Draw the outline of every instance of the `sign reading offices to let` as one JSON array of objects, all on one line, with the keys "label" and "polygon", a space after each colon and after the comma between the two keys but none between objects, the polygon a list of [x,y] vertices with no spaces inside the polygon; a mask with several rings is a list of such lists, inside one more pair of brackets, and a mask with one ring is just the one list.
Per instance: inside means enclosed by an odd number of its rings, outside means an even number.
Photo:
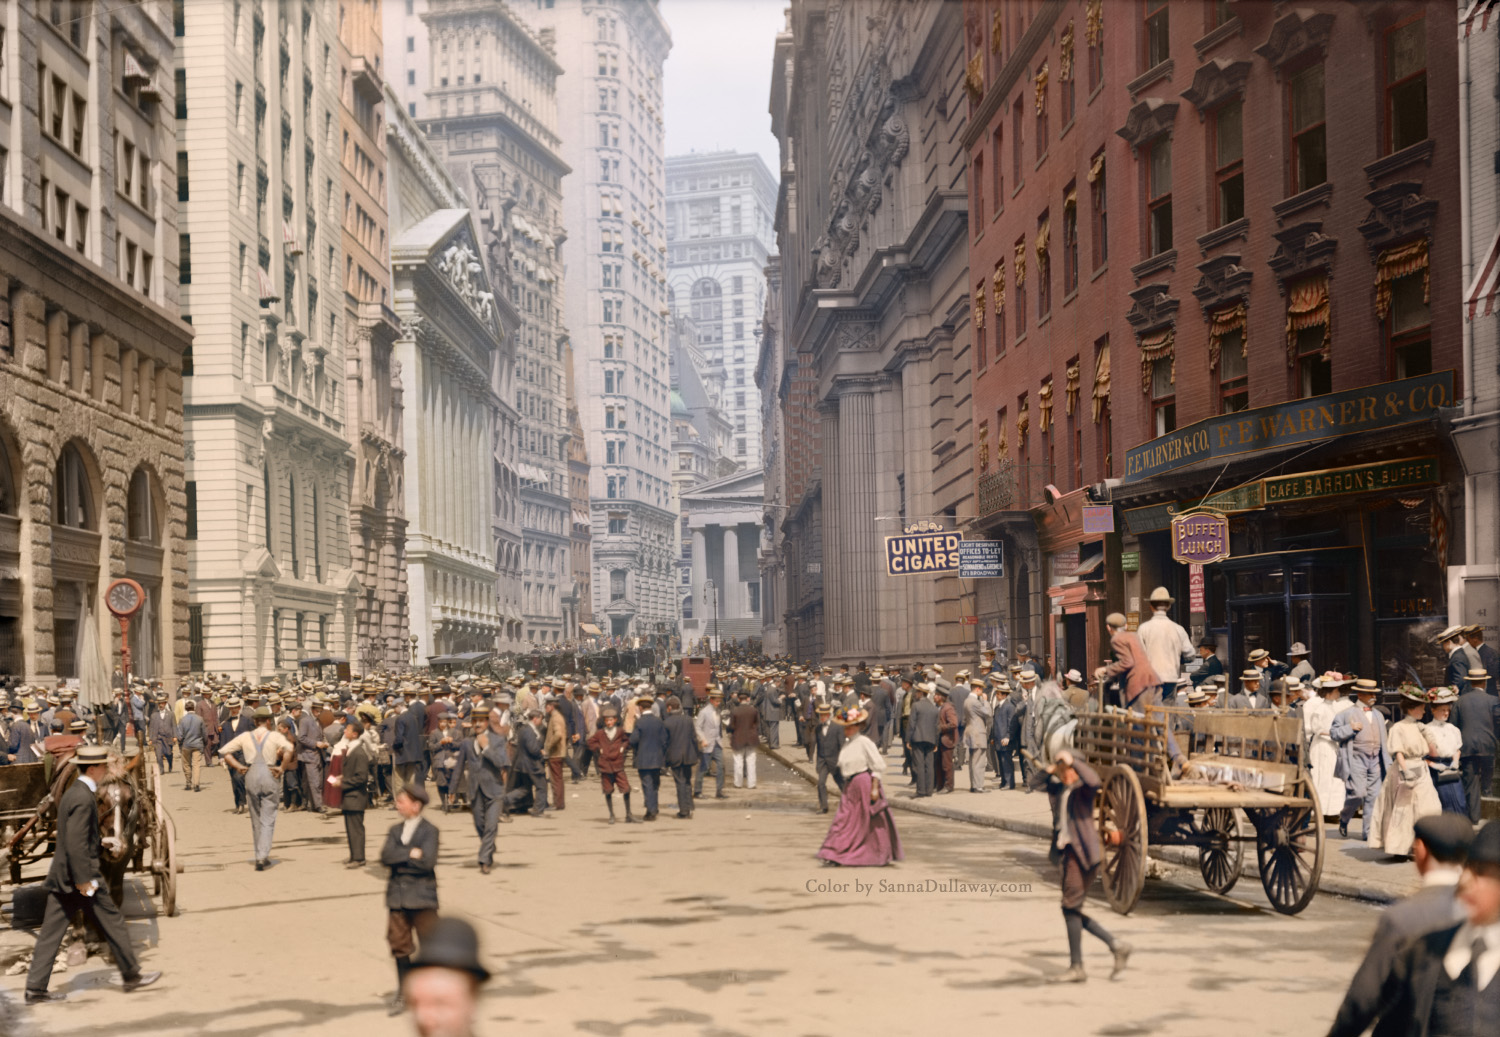
[{"label": "sign reading offices to let", "polygon": [[1003,554],[1003,542],[992,540],[962,540],[959,544],[959,576],[964,579],[985,578],[996,578],[1004,576]]},{"label": "sign reading offices to let", "polygon": [[1389,428],[1433,418],[1453,401],[1453,371],[1440,371],[1421,376],[1254,409],[1199,421],[1127,451],[1122,482],[1128,484],[1206,460],[1317,441],[1351,433]]},{"label": "sign reading offices to let", "polygon": [[885,537],[888,575],[910,575],[958,570],[959,566],[959,545],[963,541],[960,533],[944,529],[935,522],[923,522],[907,526],[902,535]]},{"label": "sign reading offices to let", "polygon": [[1172,558],[1176,561],[1183,564],[1208,564],[1220,561],[1230,556],[1228,516],[1211,512],[1196,512],[1191,514],[1174,517],[1171,523]]}]

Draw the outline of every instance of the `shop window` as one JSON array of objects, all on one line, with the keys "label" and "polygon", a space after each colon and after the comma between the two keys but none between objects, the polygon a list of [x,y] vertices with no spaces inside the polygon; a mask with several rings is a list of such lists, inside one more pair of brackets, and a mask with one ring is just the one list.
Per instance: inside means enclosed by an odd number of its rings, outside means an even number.
[{"label": "shop window", "polygon": [[1430,373],[1432,369],[1430,311],[1427,299],[1426,271],[1394,279],[1391,284],[1390,314],[1386,324],[1391,375],[1395,379],[1404,379]]},{"label": "shop window", "polygon": [[1169,13],[1167,0],[1146,0],[1144,17],[1145,71],[1153,68],[1170,58],[1169,21]]},{"label": "shop window", "polygon": [[1425,40],[1425,18],[1420,16],[1388,30],[1385,34],[1385,86],[1386,146],[1387,152],[1395,152],[1426,139],[1428,135],[1427,116],[1427,86]]},{"label": "shop window", "polygon": [[1324,183],[1327,177],[1326,130],[1324,102],[1324,66],[1320,63],[1309,66],[1291,77],[1288,87],[1288,102],[1292,156],[1290,194],[1294,195]]},{"label": "shop window", "polygon": [[1155,256],[1173,248],[1173,236],[1171,138],[1166,136],[1149,146],[1147,157],[1147,205],[1149,230],[1148,243],[1150,256]]},{"label": "shop window", "polygon": [[1177,426],[1176,419],[1174,373],[1174,358],[1166,355],[1151,362],[1151,408],[1154,436],[1159,437],[1175,431]]},{"label": "shop window", "polygon": [[1321,324],[1295,332],[1295,359],[1298,382],[1298,390],[1302,398],[1322,395],[1332,392],[1332,375],[1330,359],[1324,355],[1324,328]]},{"label": "shop window", "polygon": [[1222,104],[1212,112],[1212,134],[1215,159],[1215,175],[1216,226],[1223,226],[1244,217],[1244,183],[1242,129],[1242,100],[1235,99]]},{"label": "shop window", "polygon": [[1225,334],[1220,341],[1219,368],[1218,376],[1220,405],[1219,412],[1223,414],[1234,413],[1248,409],[1249,401],[1247,360],[1244,349],[1244,330],[1235,330]]}]

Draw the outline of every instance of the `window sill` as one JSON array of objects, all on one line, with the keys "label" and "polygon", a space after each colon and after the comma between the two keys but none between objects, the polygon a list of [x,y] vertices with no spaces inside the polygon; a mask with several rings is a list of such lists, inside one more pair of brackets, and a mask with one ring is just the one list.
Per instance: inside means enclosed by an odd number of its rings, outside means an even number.
[{"label": "window sill", "polygon": [[1236,239],[1248,239],[1249,221],[1247,216],[1232,222],[1198,237],[1196,243],[1205,258],[1210,251]]},{"label": "window sill", "polygon": [[1435,151],[1435,141],[1430,137],[1420,142],[1378,159],[1365,166],[1363,170],[1371,187],[1375,187],[1379,180],[1419,163],[1430,165]]},{"label": "window sill", "polygon": [[978,245],[984,237],[985,232],[982,228],[978,233],[973,235],[970,240],[971,245]]},{"label": "window sill", "polygon": [[1174,68],[1174,62],[1173,58],[1168,58],[1145,72],[1127,84],[1126,88],[1131,96],[1132,101],[1148,87],[1163,79],[1170,81]]},{"label": "window sill", "polygon": [[1059,140],[1064,139],[1072,129],[1076,122],[1076,116],[1075,118],[1069,119],[1059,131]]},{"label": "window sill", "polygon": [[1024,332],[1015,338],[1012,343],[1013,347],[1018,348],[1025,343],[1027,337],[1025,332]]},{"label": "window sill", "polygon": [[1242,34],[1244,24],[1237,15],[1232,17],[1223,24],[1212,30],[1194,43],[1194,48],[1200,62],[1208,51],[1231,38]]},{"label": "window sill", "polygon": [[1072,303],[1079,295],[1079,288],[1075,287],[1064,295],[1062,302],[1063,307],[1065,307]]},{"label": "window sill", "polygon": [[1004,210],[1003,206],[993,214],[991,220],[992,225],[996,221],[1003,215],[1005,210]]},{"label": "window sill", "polygon": [[1011,198],[1013,199],[1017,197],[1020,192],[1024,189],[1025,183],[1024,178],[1014,187],[1011,193]]},{"label": "window sill", "polygon": [[1035,160],[1034,171],[1039,170],[1044,162],[1045,162],[1050,152],[1044,152]]},{"label": "window sill", "polygon": [[1105,82],[1101,77],[1101,80],[1092,90],[1087,98],[1086,105],[1091,105],[1095,99],[1100,95],[1104,88]]},{"label": "window sill", "polygon": [[1333,191],[1333,183],[1329,180],[1321,184],[1301,192],[1273,205],[1272,210],[1278,224],[1284,223],[1287,218],[1318,205],[1330,204]]},{"label": "window sill", "polygon": [[1096,269],[1092,274],[1090,279],[1091,283],[1096,280],[1108,271],[1108,263],[1106,259],[1106,262]]},{"label": "window sill", "polygon": [[1177,259],[1177,251],[1175,248],[1167,250],[1131,267],[1131,274],[1137,283],[1141,282],[1144,278],[1158,272],[1170,269],[1175,271],[1175,266]]},{"label": "window sill", "polygon": [[1036,324],[1036,328],[1040,331],[1045,325],[1049,323],[1052,315],[1050,310],[1039,318]]}]

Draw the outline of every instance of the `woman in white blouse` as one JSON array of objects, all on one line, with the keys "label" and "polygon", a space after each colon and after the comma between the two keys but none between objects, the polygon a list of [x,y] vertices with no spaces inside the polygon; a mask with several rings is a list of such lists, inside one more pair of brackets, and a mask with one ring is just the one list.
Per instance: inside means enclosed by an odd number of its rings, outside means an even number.
[{"label": "woman in white blouse", "polygon": [[1457,692],[1451,687],[1432,688],[1430,704],[1432,720],[1423,726],[1423,734],[1428,746],[1427,762],[1443,811],[1467,815],[1466,797],[1459,770],[1462,745],[1462,735],[1458,728],[1448,722],[1453,702],[1457,699]]},{"label": "woman in white blouse", "polygon": [[837,762],[844,787],[839,807],[818,855],[826,864],[850,866],[883,866],[903,857],[900,841],[884,796],[881,778],[887,766],[874,742],[863,733],[869,715],[856,706],[835,713],[834,722],[843,726],[846,740]]}]

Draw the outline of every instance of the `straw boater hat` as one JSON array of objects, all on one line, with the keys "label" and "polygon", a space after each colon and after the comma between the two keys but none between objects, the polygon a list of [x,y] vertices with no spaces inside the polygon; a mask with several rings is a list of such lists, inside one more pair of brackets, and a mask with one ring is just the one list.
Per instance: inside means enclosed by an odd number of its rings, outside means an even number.
[{"label": "straw boater hat", "polygon": [[1240,679],[1242,682],[1247,681],[1259,681],[1263,679],[1264,675],[1260,669],[1252,667],[1242,671]]},{"label": "straw boater hat", "polygon": [[1193,706],[1200,705],[1210,700],[1215,697],[1202,687],[1195,687],[1187,692],[1186,699],[1188,705]]},{"label": "straw boater hat", "polygon": [[857,707],[853,707],[840,711],[837,720],[843,727],[851,727],[860,725],[866,722],[868,718],[868,712]]},{"label": "straw boater hat", "polygon": [[1353,681],[1355,695],[1379,693],[1379,685],[1374,679],[1362,678]]},{"label": "straw boater hat", "polygon": [[1164,586],[1157,586],[1151,593],[1148,600],[1150,604],[1154,606],[1160,604],[1169,605],[1173,604],[1175,600]]},{"label": "straw boater hat", "polygon": [[1466,681],[1471,685],[1487,683],[1489,677],[1487,671],[1481,668],[1472,668],[1467,671]]}]

